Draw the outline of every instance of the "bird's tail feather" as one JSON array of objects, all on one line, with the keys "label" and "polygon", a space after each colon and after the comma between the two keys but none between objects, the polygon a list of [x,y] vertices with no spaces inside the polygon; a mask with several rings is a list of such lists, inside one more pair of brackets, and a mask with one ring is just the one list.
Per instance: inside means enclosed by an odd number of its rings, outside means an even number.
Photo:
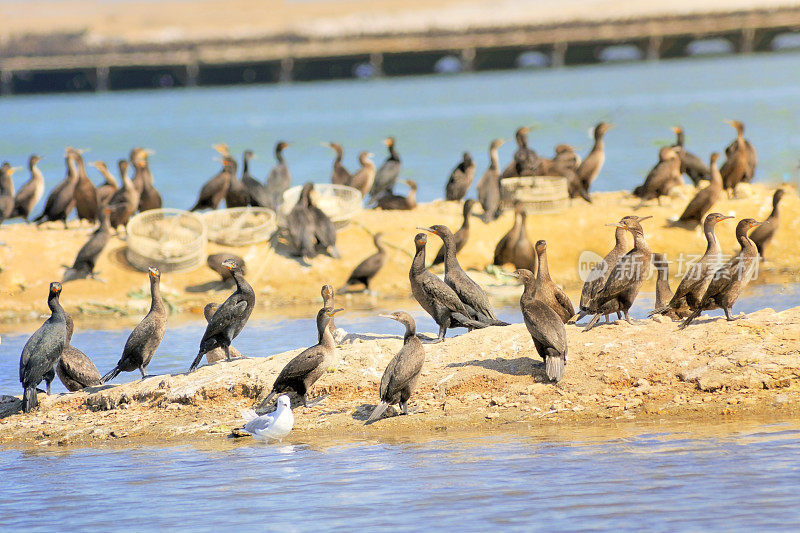
[{"label": "bird's tail feather", "polygon": [[241,411],[241,415],[245,422],[249,422],[257,418],[258,418],[258,414],[252,409],[244,409],[242,410]]},{"label": "bird's tail feather", "polygon": [[31,386],[24,389],[23,400],[23,412],[26,413],[30,412],[34,408],[38,405],[37,391],[35,386]]},{"label": "bird's tail feather", "polygon": [[670,310],[670,306],[666,305],[668,306],[663,306],[655,309],[648,313],[648,317],[652,317],[658,314],[663,314],[669,311]]},{"label": "bird's tail feather", "polygon": [[490,324],[474,320],[460,313],[454,313],[450,316],[463,327],[473,328],[477,329],[480,328],[484,328],[490,325]]},{"label": "bird's tail feather", "polygon": [[560,356],[547,356],[545,363],[547,377],[552,381],[558,382],[563,378],[565,367],[565,358],[559,355]]},{"label": "bird's tail feather", "polygon": [[112,370],[104,376],[101,379],[101,383],[105,383],[115,378],[121,371],[121,369],[117,366]]},{"label": "bird's tail feather", "polygon": [[384,413],[389,405],[386,401],[381,401],[375,408],[365,424],[369,424],[374,422],[381,418]]}]

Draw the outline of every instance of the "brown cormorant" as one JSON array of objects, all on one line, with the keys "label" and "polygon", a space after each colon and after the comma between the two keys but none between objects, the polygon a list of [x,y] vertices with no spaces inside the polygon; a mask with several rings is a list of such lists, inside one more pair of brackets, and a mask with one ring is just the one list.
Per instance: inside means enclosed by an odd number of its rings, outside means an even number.
[{"label": "brown cormorant", "polygon": [[288,362],[277,377],[269,394],[260,405],[260,407],[266,406],[275,395],[291,390],[301,397],[304,406],[310,407],[316,404],[319,400],[309,403],[307,395],[309,390],[314,384],[326,371],[334,352],[336,344],[334,339],[331,318],[343,309],[332,309],[328,310],[323,308],[317,315],[317,327],[319,342],[303,351]]},{"label": "brown cormorant", "polygon": [[37,217],[33,221],[39,224],[49,221],[62,221],[66,229],[67,226],[67,219],[75,205],[73,196],[78,178],[75,163],[75,155],[72,149],[68,148],[65,153],[65,158],[67,169],[67,173],[65,179],[60,183],[49,193],[42,213]]},{"label": "brown cormorant", "polygon": [[539,240],[536,244],[535,249],[537,254],[538,270],[534,286],[535,294],[535,298],[543,302],[551,308],[561,319],[566,324],[575,313],[573,305],[571,301],[564,291],[551,279],[547,260],[547,245],[545,240]]},{"label": "brown cormorant", "polygon": [[634,189],[633,195],[641,199],[639,206],[652,199],[657,199],[660,206],[661,204],[660,197],[668,195],[672,188],[683,183],[680,170],[680,159],[676,148],[672,147],[664,147],[659,150],[659,161],[651,170],[648,174],[643,184]]},{"label": "brown cormorant", "polygon": [[[225,351],[220,347],[216,347],[205,354],[206,360],[209,365],[226,359]],[[204,308],[204,316],[208,324],[219,307],[219,304],[209,303]],[[242,355],[235,347],[231,346],[229,349],[231,356],[234,359],[243,357]]]},{"label": "brown cormorant", "polygon": [[67,334],[65,347],[55,366],[55,370],[61,381],[67,389],[72,392],[77,391],[90,386],[96,386],[102,384],[102,378],[97,368],[88,356],[81,351],[70,344],[72,338],[74,326],[72,318],[66,314],[66,324]]},{"label": "brown cormorant", "polygon": [[425,262],[425,247],[428,239],[424,233],[418,233],[414,239],[416,250],[409,273],[409,278],[413,296],[424,310],[432,317],[439,327],[437,342],[443,341],[447,328],[462,327],[471,329],[487,327],[488,324],[470,318],[470,311],[451,287],[426,269]]},{"label": "brown cormorant", "polygon": [[43,157],[35,154],[30,156],[28,165],[30,173],[30,179],[24,184],[20,188],[15,197],[14,207],[9,218],[21,217],[27,222],[31,213],[33,208],[43,195],[45,186],[43,175],[36,165]]},{"label": "brown cormorant", "polygon": [[727,320],[731,321],[733,318],[730,313],[732,308],[741,292],[747,285],[753,277],[758,263],[758,251],[755,245],[747,236],[749,230],[762,224],[754,219],[749,218],[741,220],[737,225],[736,236],[742,248],[740,252],[715,272],[709,285],[696,308],[694,308],[691,315],[681,324],[680,329],[686,328],[703,310],[723,309]]},{"label": "brown cormorant", "polygon": [[72,267],[66,270],[63,277],[62,283],[78,279],[84,279],[88,277],[96,279],[96,274],[94,270],[97,260],[110,239],[110,229],[109,217],[112,210],[108,207],[104,207],[100,213],[100,225],[81,248],[76,257]]},{"label": "brown cormorant", "polygon": [[569,197],[573,199],[579,197],[591,203],[591,198],[583,182],[578,176],[577,171],[581,163],[581,159],[572,146],[567,144],[560,144],[555,147],[555,155],[548,169],[544,174],[554,176],[561,176],[567,178],[568,193]]},{"label": "brown cormorant", "polygon": [[490,164],[476,186],[478,199],[483,209],[484,213],[482,219],[484,223],[488,223],[496,219],[499,215],[501,211],[500,204],[500,169],[498,151],[499,147],[503,145],[505,141],[501,139],[496,139],[491,142],[489,149],[490,159]]},{"label": "brown cormorant", "polygon": [[336,246],[336,230],[334,224],[327,215],[315,205],[311,197],[313,186],[312,182],[307,182],[302,189],[297,203],[290,212],[287,218],[290,244],[293,254],[300,257],[314,257],[319,253],[326,253],[335,258],[340,256]]},{"label": "brown cormorant", "polygon": [[84,160],[82,156],[82,151],[72,149],[77,172],[77,180],[73,194],[77,215],[80,220],[86,220],[93,224],[97,219],[98,210],[97,199],[97,192],[87,173]]},{"label": "brown cormorant", "polygon": [[363,197],[366,197],[372,186],[376,173],[376,169],[374,164],[370,158],[374,155],[370,153],[363,151],[359,155],[359,163],[361,164],[361,168],[353,175],[349,185],[350,186],[360,191]]},{"label": "brown cormorant", "polygon": [[394,137],[388,137],[382,142],[387,146],[389,153],[388,157],[377,171],[369,194],[372,201],[376,200],[377,198],[386,193],[391,193],[401,171],[401,161],[395,147],[395,141]]},{"label": "brown cormorant", "polygon": [[594,143],[591,150],[578,167],[576,173],[583,190],[588,194],[591,186],[601,171],[605,161],[604,142],[604,134],[613,126],[605,122],[599,122],[594,129]]},{"label": "brown cormorant", "polygon": [[773,208],[771,213],[767,219],[757,228],[751,233],[750,238],[755,244],[762,260],[765,259],[765,251],[771,242],[779,226],[779,203],[785,192],[783,189],[777,189],[774,194],[772,202]]},{"label": "brown cormorant", "polygon": [[374,244],[377,249],[376,253],[368,257],[358,264],[352,272],[346,282],[344,287],[340,289],[339,293],[350,292],[349,286],[354,285],[363,285],[363,291],[370,291],[369,284],[371,280],[383,267],[387,258],[387,251],[382,239],[382,233],[379,232],[374,235]]},{"label": "brown cormorant", "polygon": [[662,314],[676,321],[679,318],[685,318],[690,312],[687,307],[680,310],[681,316],[679,316],[678,311],[671,309],[668,305],[673,296],[669,283],[669,264],[664,255],[659,253],[653,253],[652,258],[652,263],[657,272],[654,311],[664,308],[666,311]]},{"label": "brown cormorant", "polygon": [[283,150],[289,146],[289,143],[280,140],[275,147],[275,153],[276,163],[271,170],[265,182],[265,187],[271,204],[267,206],[275,210],[282,201],[283,194],[291,185],[291,175],[283,155]]},{"label": "brown cormorant", "polygon": [[238,164],[234,158],[226,156],[227,166],[229,169],[229,174],[228,187],[225,193],[226,208],[232,208],[247,207],[250,203],[250,196],[246,187],[239,179],[237,174],[238,170]]},{"label": "brown cormorant", "polygon": [[343,154],[343,147],[338,143],[332,142],[322,143],[332,149],[333,149],[336,155],[332,167],[331,183],[337,185],[349,185],[352,179],[352,175],[345,167],[342,162]]},{"label": "brown cormorant", "polygon": [[118,162],[118,169],[123,186],[112,195],[107,204],[111,211],[109,222],[112,228],[116,229],[121,225],[126,225],[130,219],[137,211],[140,198],[135,186],[128,176],[128,161],[122,158]]},{"label": "brown cormorant", "polygon": [[702,180],[711,180],[711,170],[698,156],[686,150],[684,144],[684,131],[680,126],[676,126],[671,129],[677,136],[674,146],[679,148],[678,152],[681,163],[681,172],[687,175],[696,186]]},{"label": "brown cormorant", "polygon": [[270,208],[272,204],[270,197],[265,186],[255,179],[250,172],[250,162],[254,157],[252,150],[244,150],[242,158],[242,173],[241,182],[247,191],[249,199],[249,205],[256,207],[261,207]]},{"label": "brown cormorant", "polygon": [[411,180],[401,180],[408,185],[410,189],[407,198],[390,192],[387,192],[377,199],[377,207],[386,210],[413,210],[417,205],[416,197],[417,185],[415,181]]},{"label": "brown cormorant", "polygon": [[527,234],[526,223],[527,214],[521,204],[517,203],[515,207],[515,214],[514,223],[511,229],[501,239],[496,246],[494,253],[493,264],[500,266],[510,263],[514,265],[516,269],[525,269],[536,272],[536,255],[533,247]]},{"label": "brown cormorant", "polygon": [[715,152],[710,155],[710,184],[706,187],[698,191],[679,217],[678,222],[684,224],[693,226],[701,223],[705,215],[721,197],[723,190],[722,178],[719,170],[717,167],[718,153]]},{"label": "brown cormorant", "polygon": [[448,201],[461,201],[466,195],[473,181],[475,172],[475,164],[469,152],[463,152],[462,161],[455,167],[451,173],[445,188],[445,199]]},{"label": "brown cormorant", "polygon": [[242,275],[247,273],[246,265],[244,259],[237,255],[224,252],[222,253],[212,254],[207,257],[207,266],[212,270],[219,274],[223,282],[224,281],[233,280],[232,272],[224,266],[224,262],[228,259],[235,261],[237,265],[239,265],[242,270]]},{"label": "brown cormorant", "polygon": [[134,167],[134,179],[132,180],[140,193],[140,199],[138,209],[140,212],[162,208],[163,202],[160,194],[154,185],[153,176],[149,166],[148,156],[153,152],[142,148],[135,148],[131,154],[131,163]]},{"label": "brown cormorant", "polygon": [[525,324],[532,338],[536,350],[545,363],[545,371],[549,380],[557,382],[562,379],[565,370],[567,351],[566,332],[563,321],[553,309],[544,302],[533,296],[535,280],[532,272],[526,269],[518,269],[512,274],[523,282],[525,287],[520,300],[520,306]]},{"label": "brown cormorant", "polygon": [[366,424],[372,423],[379,420],[389,405],[399,404],[403,415],[408,414],[407,403],[415,388],[424,363],[425,352],[421,342],[416,333],[416,325],[414,319],[406,312],[395,312],[391,314],[382,314],[378,316],[395,320],[405,326],[405,331],[402,348],[389,362],[382,377],[379,390],[380,402],[375,408],[366,422]]},{"label": "brown cormorant", "polygon": [[105,177],[105,182],[96,188],[98,208],[102,207],[106,205],[120,186],[109,170],[105,162],[101,161],[95,161],[89,164],[93,166]]},{"label": "brown cormorant", "polygon": [[21,167],[12,167],[7,161],[0,166],[0,224],[10,217],[14,209],[15,201],[15,189],[12,176],[14,172]]},{"label": "brown cormorant", "polygon": [[217,347],[222,347],[225,352],[227,361],[231,360],[229,348],[233,339],[240,334],[248,320],[255,304],[255,293],[244,277],[242,270],[235,261],[229,259],[222,264],[231,271],[237,286],[236,291],[226,299],[214,314],[209,322],[201,341],[198,354],[191,365],[189,371],[193,371],[199,364],[204,354]]},{"label": "brown cormorant", "polygon": [[236,171],[236,161],[228,156],[223,156],[223,168],[213,177],[205,183],[201,189],[197,202],[190,210],[193,211],[204,209],[216,209],[221,202],[226,196],[232,178]]},{"label": "brown cormorant", "polygon": [[167,311],[162,299],[160,289],[160,271],[154,267],[150,267],[149,271],[151,298],[151,306],[148,313],[132,332],[127,340],[121,357],[115,368],[102,378],[103,382],[107,382],[117,376],[120,372],[140,371],[143,379],[147,377],[146,369],[163,338],[167,324]]},{"label": "brown cormorant", "polygon": [[[469,237],[471,211],[476,201],[468,199],[464,202],[463,209],[463,218],[461,227],[454,234],[456,254],[458,254],[465,246]],[[444,262],[445,258],[445,247],[442,245],[436,255],[430,266],[435,266]]]},{"label": "brown cormorant", "polygon": [[22,410],[27,413],[38,405],[36,389],[46,373],[53,370],[55,364],[67,344],[66,315],[59,301],[59,296],[62,290],[60,282],[52,282],[49,289],[48,306],[51,311],[51,315],[35,333],[28,339],[21,353],[19,372],[20,381],[24,389]]},{"label": "brown cormorant", "polygon": [[513,177],[530,176],[536,175],[541,165],[538,157],[535,151],[528,147],[528,139],[529,127],[521,127],[516,131],[515,136],[517,144],[517,149],[514,154],[513,159],[504,170],[501,176],[501,179]]},{"label": "brown cormorant", "polygon": [[734,187],[740,182],[749,182],[753,179],[757,162],[757,154],[755,149],[751,143],[743,137],[744,133],[744,126],[742,122],[735,120],[726,122],[737,130],[737,137],[725,148],[726,160],[720,169],[723,179],[724,186],[732,196]]}]

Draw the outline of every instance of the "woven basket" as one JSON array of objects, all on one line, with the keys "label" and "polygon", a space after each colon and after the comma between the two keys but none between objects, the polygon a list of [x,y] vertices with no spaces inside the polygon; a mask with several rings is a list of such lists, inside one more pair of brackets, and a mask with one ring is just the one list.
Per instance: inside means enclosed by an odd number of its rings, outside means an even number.
[{"label": "woven basket", "polygon": [[193,270],[206,262],[206,230],[202,219],[193,213],[176,209],[156,209],[137,214],[127,223],[127,259],[137,269],[145,271],[151,266],[157,266],[162,272],[171,272]]},{"label": "woven basket", "polygon": [[526,212],[533,212],[542,213],[559,211],[565,209],[569,203],[568,187],[566,178],[557,176],[535,176],[527,177],[508,178],[501,180],[501,204],[504,209],[510,209],[514,207],[515,202],[520,202]]},{"label": "woven basket", "polygon": [[224,245],[233,246],[245,246],[269,240],[276,229],[276,213],[270,209],[258,207],[241,207],[210,211],[202,215],[206,228],[208,240]]},{"label": "woven basket", "polygon": [[[314,184],[314,189],[312,193],[312,202],[331,219],[337,229],[347,226],[351,218],[362,210],[362,196],[360,191],[354,188],[342,185],[326,184]],[[283,201],[278,209],[279,225],[285,227],[287,218],[292,209],[298,201],[302,186],[295,186],[285,191],[283,195]]]}]

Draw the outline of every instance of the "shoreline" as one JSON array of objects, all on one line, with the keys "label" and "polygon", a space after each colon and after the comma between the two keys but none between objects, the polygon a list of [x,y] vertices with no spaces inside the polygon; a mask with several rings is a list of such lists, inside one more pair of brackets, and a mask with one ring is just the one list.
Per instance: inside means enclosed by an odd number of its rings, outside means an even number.
[{"label": "shoreline", "polygon": [[[408,416],[391,416],[369,426],[362,425],[378,400],[378,384],[386,364],[403,342],[396,334],[350,334],[342,341],[327,371],[312,388],[311,396],[328,395],[319,406],[295,408],[295,428],[285,442],[327,442],[343,434],[362,440],[480,430],[482,434],[529,426],[549,430],[565,424],[602,427],[628,421],[692,423],[724,419],[788,417],[800,415],[800,328],[800,307],[777,313],[768,308],[730,321],[705,316],[678,334],[678,324],[663,317],[599,326],[586,333],[573,325],[567,326],[569,352],[566,376],[558,385],[544,382],[544,370],[523,324],[474,330],[437,344],[425,344],[426,358],[419,384],[408,405],[417,412]],[[226,443],[231,430],[242,425],[239,411],[257,404],[266,395],[282,366],[300,350],[203,366],[191,374],[160,375],[119,385],[105,385],[78,392],[39,397],[41,407],[28,415],[20,414],[20,399],[5,396],[0,404],[0,448],[79,448],[110,444],[189,443],[199,440]]]},{"label": "shoreline", "polygon": [[[345,304],[383,306],[397,303],[414,305],[408,285],[408,271],[414,247],[412,240],[417,226],[443,223],[454,229],[461,225],[461,204],[454,202],[437,201],[421,204],[412,212],[365,210],[356,215],[349,225],[337,233],[337,245],[343,256],[338,260],[319,255],[308,268],[285,254],[284,246],[265,243],[244,247],[225,247],[209,242],[207,254],[226,251],[243,256],[248,266],[247,278],[258,295],[254,317],[280,313],[291,316],[307,316],[314,313],[320,301],[319,288],[327,282],[339,289],[355,265],[374,252],[371,233],[382,231],[390,246],[387,264],[373,280],[377,298],[365,295],[337,296]],[[0,326],[5,334],[36,329],[47,311],[45,296],[48,283],[62,278],[64,264],[70,263],[93,229],[73,222],[68,230],[17,224],[3,227],[3,239],[8,246],[0,247]],[[613,231],[604,225],[630,213],[637,200],[622,191],[594,193],[592,205],[578,200],[560,213],[529,214],[526,227],[532,242],[544,237],[548,242],[550,273],[576,303],[582,284],[578,271],[581,252],[588,250],[603,256],[613,245]],[[107,283],[89,279],[65,283],[61,302],[82,328],[84,322],[101,324],[106,320],[134,324],[146,313],[149,303],[147,275],[136,270],[125,260],[125,242],[118,237],[113,237],[99,259],[96,270]],[[513,281],[486,272],[496,244],[512,225],[514,215],[507,211],[497,220],[487,225],[473,215],[469,241],[457,257],[464,268],[497,301],[512,301],[519,296],[519,286]],[[751,287],[761,283],[800,283],[800,249],[795,245],[800,229],[800,199],[792,185],[783,185],[789,190],[782,202],[781,226]],[[706,243],[700,231],[669,227],[667,219],[679,215],[695,188],[684,184],[660,205],[650,205],[636,211],[640,216],[653,215],[654,219],[644,223],[645,234],[652,249],[672,257],[702,253]],[[162,274],[162,293],[176,311],[169,319],[178,323],[202,316],[202,307],[209,302],[222,302],[231,292],[231,286],[222,284],[215,273],[203,265],[194,271]],[[773,188],[755,183],[745,199],[721,199],[713,209],[741,218],[747,215],[762,220],[770,213]],[[730,253],[737,248],[733,233],[734,224],[721,224],[716,231],[724,253]],[[427,251],[428,262],[442,243],[431,237]],[[643,287],[642,292],[654,292],[654,276]],[[673,289],[678,282],[672,269],[669,278]],[[441,266],[432,270],[441,274]]]}]

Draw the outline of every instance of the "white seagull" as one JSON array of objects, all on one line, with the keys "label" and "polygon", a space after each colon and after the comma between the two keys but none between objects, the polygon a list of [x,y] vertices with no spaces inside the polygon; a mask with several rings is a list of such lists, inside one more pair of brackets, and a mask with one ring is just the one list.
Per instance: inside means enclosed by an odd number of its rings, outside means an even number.
[{"label": "white seagull", "polygon": [[276,411],[259,416],[253,409],[242,410],[241,414],[246,422],[243,431],[255,437],[267,440],[271,439],[280,440],[290,433],[293,427],[294,419],[291,407],[289,395],[280,395],[277,400],[277,407]]}]

